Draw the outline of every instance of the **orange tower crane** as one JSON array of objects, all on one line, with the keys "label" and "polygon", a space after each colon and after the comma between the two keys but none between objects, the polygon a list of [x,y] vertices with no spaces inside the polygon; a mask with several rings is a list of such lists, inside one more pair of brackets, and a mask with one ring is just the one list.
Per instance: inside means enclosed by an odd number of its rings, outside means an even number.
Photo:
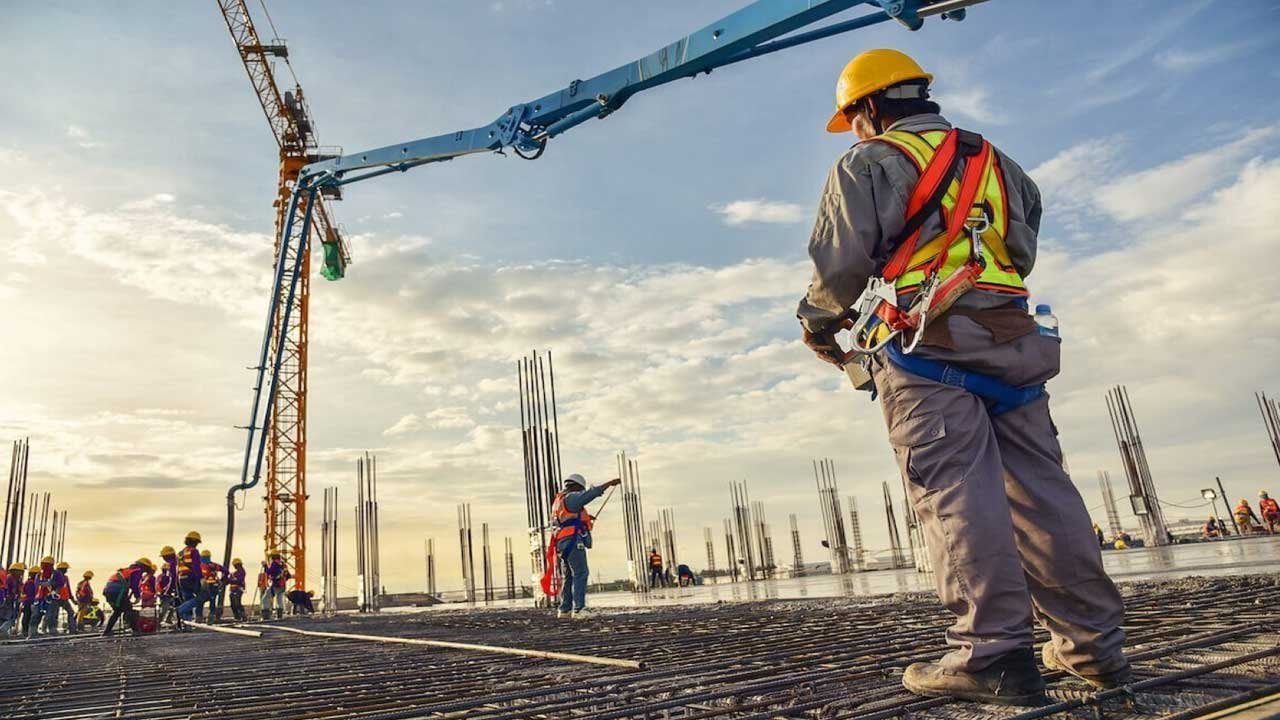
[{"label": "orange tower crane", "polygon": [[[310,257],[301,258],[298,289],[293,302],[292,322],[282,331],[286,333],[276,399],[268,428],[264,542],[266,549],[278,549],[291,570],[296,589],[305,589],[306,567],[306,453],[309,289]],[[284,238],[286,213],[300,169],[307,164],[340,154],[340,150],[327,153],[320,148],[305,97],[289,63],[287,46],[277,37],[263,44],[244,0],[218,0],[219,7],[279,148],[279,180],[275,202],[275,255],[285,248],[285,268],[293,268],[298,237]],[[322,244],[324,264],[320,274],[331,281],[342,278],[350,258],[340,229],[332,223],[326,200],[341,200],[339,188],[316,197],[312,218]],[[273,324],[272,347],[276,347],[286,309],[287,293],[282,289]],[[274,60],[281,60],[293,81],[293,90],[281,91],[273,67]],[[264,4],[262,9],[274,35],[278,35]],[[286,270],[284,289],[292,278],[292,270]],[[301,231],[295,224],[294,236]]]}]

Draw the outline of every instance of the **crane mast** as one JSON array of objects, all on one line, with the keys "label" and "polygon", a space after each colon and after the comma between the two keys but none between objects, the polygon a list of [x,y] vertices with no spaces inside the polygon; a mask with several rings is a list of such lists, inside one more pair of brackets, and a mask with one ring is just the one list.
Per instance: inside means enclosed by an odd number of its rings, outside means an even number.
[{"label": "crane mast", "polygon": [[[300,225],[287,223],[287,215],[300,170],[307,164],[335,156],[320,148],[304,93],[294,77],[293,89],[282,91],[272,65],[279,59],[288,67],[288,48],[278,37],[263,44],[245,0],[218,0],[219,6],[280,151],[277,194],[272,204],[275,209],[275,261],[286,267],[285,280],[291,282],[297,274],[297,288],[290,305],[287,292],[279,287],[271,324],[272,348],[278,348],[280,375],[270,417],[266,417],[267,450],[264,539],[265,549],[278,549],[293,574],[296,589],[305,589],[306,567],[306,463],[310,253],[304,250],[298,258]],[[326,193],[309,197],[298,210],[312,212],[312,221],[323,252],[322,276],[332,281],[341,278],[350,259],[341,230],[332,223],[326,201],[341,199],[339,188]],[[291,308],[292,320],[284,319]]]}]

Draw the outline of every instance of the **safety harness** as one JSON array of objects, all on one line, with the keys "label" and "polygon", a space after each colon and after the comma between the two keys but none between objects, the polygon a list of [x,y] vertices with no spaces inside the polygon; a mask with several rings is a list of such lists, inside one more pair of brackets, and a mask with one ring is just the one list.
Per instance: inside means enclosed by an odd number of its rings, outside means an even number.
[{"label": "safety harness", "polygon": [[[889,243],[895,250],[879,277],[871,277],[860,298],[835,321],[852,320],[853,349],[843,356],[841,364],[857,361],[885,350],[889,360],[905,371],[944,384],[962,388],[982,399],[993,417],[1035,401],[1045,394],[1045,384],[1022,387],[948,363],[913,355],[929,322],[945,313],[965,293],[977,286],[988,265],[981,237],[992,228],[992,215],[985,200],[976,202],[993,180],[992,173],[998,173],[991,145],[979,134],[956,128],[948,131],[925,166],[907,203],[905,228]],[[926,220],[941,209],[945,232],[927,244],[931,254],[926,261],[919,261],[920,239]],[[954,250],[965,254],[953,271],[943,275],[944,266],[957,264]],[[919,168],[920,162],[898,143],[882,138],[912,159]],[[899,291],[915,293],[905,308],[899,301]],[[954,199],[949,213],[942,205],[949,192]],[[909,274],[920,279],[919,283],[902,281]],[[956,175],[962,159],[965,167],[957,182]],[[961,242],[967,238],[967,248],[962,250]]]},{"label": "safety harness", "polygon": [[546,550],[544,573],[540,580],[540,586],[547,596],[559,596],[561,577],[556,573],[557,549],[559,542],[565,539],[582,535],[591,532],[593,519],[585,507],[577,512],[570,511],[565,504],[566,492],[560,492],[554,499],[551,511],[554,532]]}]

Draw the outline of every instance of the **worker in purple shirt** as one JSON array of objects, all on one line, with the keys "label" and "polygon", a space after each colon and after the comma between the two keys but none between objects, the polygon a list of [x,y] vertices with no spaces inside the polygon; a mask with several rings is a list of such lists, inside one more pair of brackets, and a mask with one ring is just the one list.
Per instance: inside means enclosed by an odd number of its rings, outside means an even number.
[{"label": "worker in purple shirt", "polygon": [[39,566],[32,566],[28,571],[28,577],[22,587],[22,602],[21,615],[22,619],[21,634],[27,636],[31,635],[32,618],[37,601],[38,583],[39,575],[41,571]]},{"label": "worker in purple shirt", "polygon": [[178,562],[176,550],[171,546],[165,545],[160,550],[163,566],[157,579],[156,591],[160,602],[160,610],[159,614],[161,623],[169,622],[175,614],[180,598],[180,592],[178,586]]},{"label": "worker in purple shirt", "polygon": [[104,637],[110,635],[119,616],[124,614],[126,627],[132,630],[133,618],[132,600],[142,597],[142,581],[155,572],[155,564],[149,559],[144,557],[125,568],[120,569],[109,578],[104,588],[103,593],[112,611],[103,633]]},{"label": "worker in purple shirt", "polygon": [[183,601],[177,610],[179,616],[186,621],[192,620],[193,614],[202,618],[203,614],[202,606],[205,599],[204,592],[202,559],[198,546],[202,540],[200,534],[193,530],[184,537],[184,547],[180,553],[178,560],[179,587]]},{"label": "worker in purple shirt", "polygon": [[261,607],[262,619],[266,620],[271,618],[270,609],[273,599],[276,607],[276,619],[283,618],[287,581],[291,576],[282,558],[282,554],[277,550],[272,549],[269,554],[270,562],[263,565],[267,581],[267,586],[264,590]]},{"label": "worker in purple shirt", "polygon": [[231,610],[236,621],[245,621],[246,617],[242,599],[245,589],[246,571],[240,558],[233,558],[232,563],[232,569],[227,575],[227,582],[229,591]]},{"label": "worker in purple shirt", "polygon": [[8,635],[18,622],[21,615],[21,601],[23,580],[22,576],[25,569],[25,564],[21,562],[15,562],[9,568],[0,586],[0,636]]}]

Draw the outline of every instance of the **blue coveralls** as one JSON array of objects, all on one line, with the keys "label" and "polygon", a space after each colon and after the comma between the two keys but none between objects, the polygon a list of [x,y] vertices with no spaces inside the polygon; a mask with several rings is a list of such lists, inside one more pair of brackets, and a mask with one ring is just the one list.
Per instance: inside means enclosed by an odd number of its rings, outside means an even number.
[{"label": "blue coveralls", "polygon": [[[560,611],[581,610],[585,605],[588,578],[589,573],[586,550],[592,546],[590,532],[583,529],[576,534],[558,541],[556,549],[557,555],[563,560],[564,578],[560,595]],[[600,497],[605,490],[605,486],[596,486],[589,489],[565,494],[564,503],[566,510],[577,513],[582,511],[590,502]]]}]

